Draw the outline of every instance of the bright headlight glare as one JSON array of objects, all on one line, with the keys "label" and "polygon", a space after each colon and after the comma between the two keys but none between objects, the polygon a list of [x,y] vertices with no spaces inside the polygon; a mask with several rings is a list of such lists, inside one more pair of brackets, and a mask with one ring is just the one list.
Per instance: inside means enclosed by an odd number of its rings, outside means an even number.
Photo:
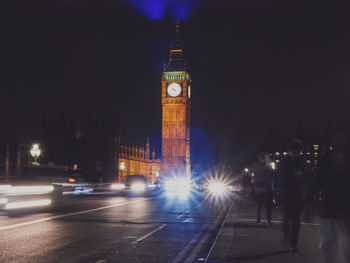
[{"label": "bright headlight glare", "polygon": [[166,182],[165,185],[165,189],[169,191],[176,191],[177,187],[176,181],[172,180],[170,180]]},{"label": "bright headlight glare", "polygon": [[123,184],[112,184],[111,187],[111,189],[116,190],[118,190],[125,189],[125,185]]},{"label": "bright headlight glare", "polygon": [[132,191],[137,192],[142,192],[146,190],[146,184],[144,183],[135,183],[131,185],[131,187]]},{"label": "bright headlight glare", "polygon": [[221,195],[225,193],[227,189],[226,188],[226,184],[223,183],[218,181],[213,181],[208,183],[208,189],[210,193],[211,194],[216,196]]},{"label": "bright headlight glare", "polygon": [[165,184],[165,187],[166,191],[176,193],[180,195],[186,195],[189,193],[191,186],[191,181],[185,178],[179,178],[177,179],[168,180]]}]

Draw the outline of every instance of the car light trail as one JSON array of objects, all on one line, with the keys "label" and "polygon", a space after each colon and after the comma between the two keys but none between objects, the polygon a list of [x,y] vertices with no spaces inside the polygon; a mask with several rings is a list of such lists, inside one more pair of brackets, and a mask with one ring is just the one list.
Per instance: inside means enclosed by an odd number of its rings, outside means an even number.
[{"label": "car light trail", "polygon": [[112,184],[111,187],[111,189],[116,190],[120,190],[125,189],[125,185],[123,184]]},{"label": "car light trail", "polygon": [[0,205],[6,204],[8,201],[8,199],[6,198],[0,198]]},{"label": "car light trail", "polygon": [[7,190],[7,194],[12,195],[36,195],[51,193],[54,189],[54,187],[52,186],[13,186]]},{"label": "car light trail", "polygon": [[24,208],[37,207],[49,205],[51,204],[51,200],[49,199],[45,199],[43,200],[38,200],[26,201],[10,202],[6,204],[5,209],[15,209]]},{"label": "car light trail", "polygon": [[0,185],[0,193],[5,192],[6,192],[13,186],[9,185]]}]

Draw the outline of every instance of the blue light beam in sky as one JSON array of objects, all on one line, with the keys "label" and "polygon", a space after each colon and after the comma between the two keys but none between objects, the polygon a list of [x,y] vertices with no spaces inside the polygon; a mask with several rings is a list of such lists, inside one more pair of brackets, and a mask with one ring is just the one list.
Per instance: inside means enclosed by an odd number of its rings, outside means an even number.
[{"label": "blue light beam in sky", "polygon": [[170,15],[174,20],[178,19],[183,20],[187,20],[195,8],[199,5],[202,0],[123,0],[130,6],[143,14],[147,19],[152,20],[161,20],[166,15]]}]

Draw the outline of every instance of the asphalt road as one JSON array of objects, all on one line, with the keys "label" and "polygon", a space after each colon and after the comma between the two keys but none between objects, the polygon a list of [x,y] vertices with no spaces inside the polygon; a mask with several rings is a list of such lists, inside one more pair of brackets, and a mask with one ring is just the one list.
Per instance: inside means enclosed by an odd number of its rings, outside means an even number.
[{"label": "asphalt road", "polygon": [[80,197],[70,197],[60,203],[43,209],[35,210],[8,212],[0,212],[0,262],[24,262],[28,263],[49,262],[82,262],[86,263],[121,262],[192,262],[203,255],[213,239],[225,215],[230,201],[216,203],[198,196],[186,200],[173,197],[157,196],[140,197],[104,196],[82,196]]}]

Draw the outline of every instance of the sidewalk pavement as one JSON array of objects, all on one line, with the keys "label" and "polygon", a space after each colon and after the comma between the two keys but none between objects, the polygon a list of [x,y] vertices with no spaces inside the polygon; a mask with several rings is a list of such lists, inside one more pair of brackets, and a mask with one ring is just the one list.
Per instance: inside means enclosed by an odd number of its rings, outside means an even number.
[{"label": "sidewalk pavement", "polygon": [[[266,220],[262,220],[260,224],[256,224],[256,204],[251,200],[241,200],[234,204],[225,222],[208,260],[208,263],[230,262],[235,263],[321,263],[320,252],[318,248],[318,229],[319,225],[316,223],[302,223],[300,232],[298,245],[299,253],[286,252],[282,252],[280,248],[280,242],[282,238],[282,229],[281,212],[278,208],[273,210],[272,219],[272,227],[268,229]],[[266,218],[266,212],[263,207],[262,212],[262,219]]]}]

